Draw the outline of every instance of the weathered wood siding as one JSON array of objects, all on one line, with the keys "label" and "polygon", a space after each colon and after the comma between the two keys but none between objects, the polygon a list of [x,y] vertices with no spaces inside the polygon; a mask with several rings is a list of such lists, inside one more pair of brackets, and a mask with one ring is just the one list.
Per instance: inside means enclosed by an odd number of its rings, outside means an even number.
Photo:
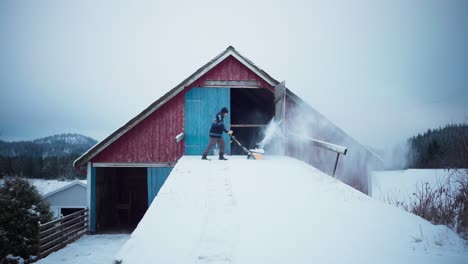
[{"label": "weathered wood siding", "polygon": [[139,162],[143,163],[160,162],[175,162],[183,155],[184,147],[184,141],[177,144],[175,142],[175,136],[184,131],[184,92],[181,92],[153,113],[114,142],[92,159],[92,162]]},{"label": "weathered wood siding", "polygon": [[166,180],[170,174],[173,168],[171,167],[163,167],[161,168],[148,168],[147,171],[147,179],[148,201],[148,208],[164,184]]},{"label": "weathered wood siding", "polygon": [[267,88],[274,92],[274,87],[270,85],[260,77],[236,59],[235,57],[229,56],[215,67],[202,76],[200,78],[190,85],[190,87],[202,87],[205,85],[205,81],[215,80],[216,81],[257,81],[261,87]]},{"label": "weathered wood siding", "polygon": [[[110,145],[91,160],[93,162],[119,162],[123,163],[134,162],[144,163],[159,162],[175,162],[185,153],[185,139],[177,145],[174,141],[175,136],[185,130],[185,95],[191,88],[203,86],[206,80],[239,81],[257,81],[261,87],[267,88],[273,91],[274,88],[236,59],[230,56],[216,66],[198,79],[183,91],[178,94],[157,110]],[[213,113],[206,118],[211,119],[215,113]]]}]

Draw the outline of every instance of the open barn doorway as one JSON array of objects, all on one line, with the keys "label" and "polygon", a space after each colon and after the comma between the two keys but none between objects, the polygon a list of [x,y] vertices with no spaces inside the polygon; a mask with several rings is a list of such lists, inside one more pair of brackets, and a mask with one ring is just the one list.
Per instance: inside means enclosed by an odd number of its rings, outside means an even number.
[{"label": "open barn doorway", "polygon": [[[270,90],[263,88],[250,89],[244,88],[230,88],[231,106],[231,126],[230,126],[238,140],[247,148],[252,148],[263,139],[263,131],[269,122],[274,116],[275,111],[274,104],[274,95]],[[231,150],[231,155],[239,155],[245,153],[236,145],[232,143]]]},{"label": "open barn doorway", "polygon": [[147,172],[147,168],[123,167],[101,167],[96,169],[96,232],[101,233],[128,233],[133,231],[144,215],[148,207]]}]

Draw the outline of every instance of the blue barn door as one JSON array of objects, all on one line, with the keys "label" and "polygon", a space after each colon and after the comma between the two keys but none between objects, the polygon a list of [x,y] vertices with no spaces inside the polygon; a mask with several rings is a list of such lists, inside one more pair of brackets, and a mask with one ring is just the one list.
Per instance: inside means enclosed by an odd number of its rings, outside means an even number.
[{"label": "blue barn door", "polygon": [[89,231],[93,234],[96,230],[96,169],[95,167],[91,167],[91,172],[89,185],[90,191],[90,202],[89,217],[90,215],[89,222]]},{"label": "blue barn door", "polygon": [[148,198],[148,207],[149,207],[154,199],[157,195],[173,168],[171,167],[163,167],[159,168],[147,168],[147,176]]},{"label": "blue barn door", "polygon": [[[230,88],[192,88],[185,96],[185,155],[202,155],[209,141],[209,130],[216,114],[223,107],[227,107],[230,111]],[[230,146],[228,137],[225,133],[223,137],[225,141],[225,153],[230,154]],[[230,127],[230,113],[225,117],[224,124],[228,130]],[[210,156],[214,153],[211,151]]]}]

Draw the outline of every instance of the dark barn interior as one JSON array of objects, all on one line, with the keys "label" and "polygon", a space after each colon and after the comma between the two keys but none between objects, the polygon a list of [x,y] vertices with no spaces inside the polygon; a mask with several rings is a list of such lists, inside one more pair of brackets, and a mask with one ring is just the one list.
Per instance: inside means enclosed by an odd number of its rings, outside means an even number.
[{"label": "dark barn interior", "polygon": [[[270,90],[263,88],[258,89],[236,88],[230,88],[231,104],[231,128],[234,132],[234,134],[241,144],[247,148],[252,148],[263,139],[263,131],[274,116],[274,95]],[[235,144],[231,144],[231,155],[239,155],[244,154],[241,148]]]},{"label": "dark barn interior", "polygon": [[96,193],[98,194],[96,198],[96,232],[132,232],[144,215],[148,207],[147,172],[147,168],[96,168]]}]

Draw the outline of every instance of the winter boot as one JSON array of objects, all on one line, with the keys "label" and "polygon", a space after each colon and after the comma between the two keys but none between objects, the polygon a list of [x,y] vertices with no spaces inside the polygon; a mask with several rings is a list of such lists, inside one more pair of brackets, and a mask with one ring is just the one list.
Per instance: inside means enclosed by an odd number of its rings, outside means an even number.
[{"label": "winter boot", "polygon": [[223,153],[220,153],[219,156],[219,160],[227,160],[223,155]]},{"label": "winter boot", "polygon": [[207,157],[207,155],[205,154],[203,154],[201,159],[204,160],[208,160]]}]

